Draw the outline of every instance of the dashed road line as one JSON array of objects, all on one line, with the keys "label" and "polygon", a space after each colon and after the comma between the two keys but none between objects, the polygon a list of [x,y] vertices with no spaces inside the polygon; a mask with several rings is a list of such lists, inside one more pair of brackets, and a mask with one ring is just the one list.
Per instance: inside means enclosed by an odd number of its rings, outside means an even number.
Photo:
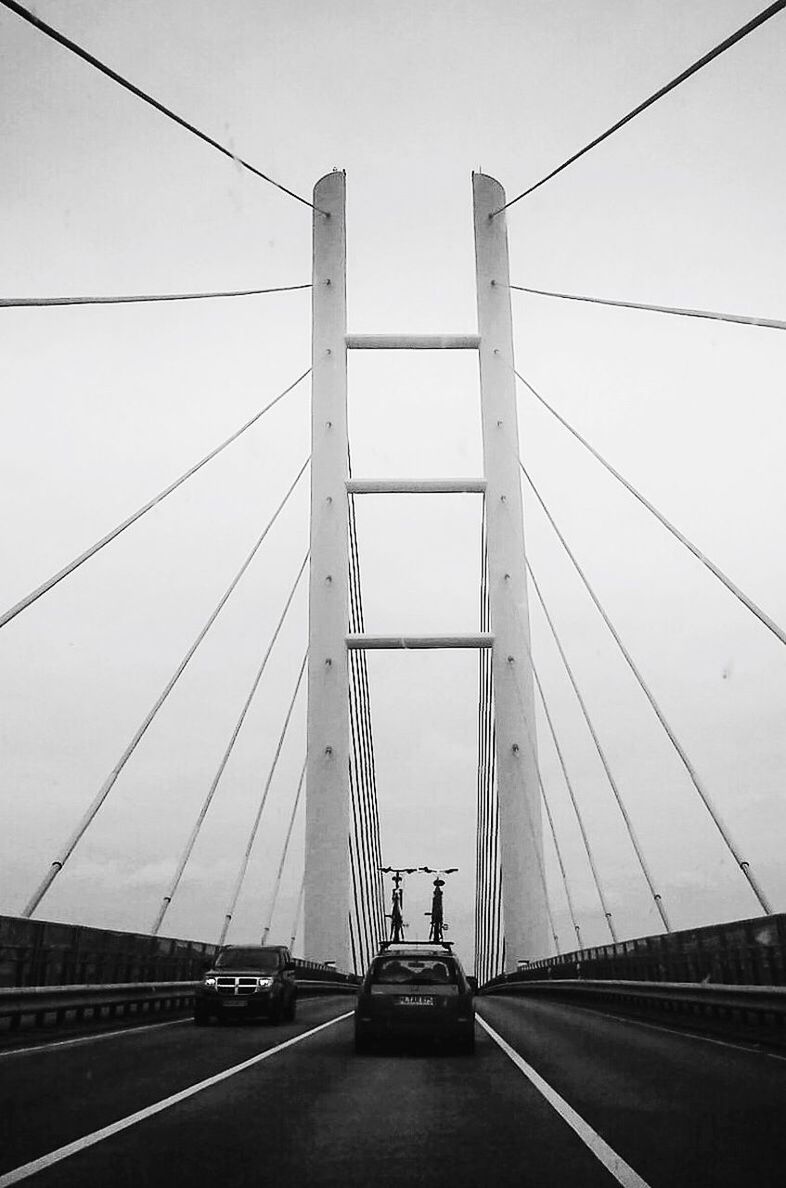
[{"label": "dashed road line", "polygon": [[[578,1136],[585,1145],[623,1188],[649,1188],[648,1184],[597,1133],[483,1018],[478,1014],[475,1019],[543,1097]],[[0,1179],[0,1188],[4,1187]]]},{"label": "dashed road line", "polygon": [[16,1168],[0,1176],[0,1188],[7,1188],[61,1161],[111,1137],[257,1064],[335,1024],[351,1016],[353,1012],[346,1012],[278,1045],[227,1069],[111,1124]]}]

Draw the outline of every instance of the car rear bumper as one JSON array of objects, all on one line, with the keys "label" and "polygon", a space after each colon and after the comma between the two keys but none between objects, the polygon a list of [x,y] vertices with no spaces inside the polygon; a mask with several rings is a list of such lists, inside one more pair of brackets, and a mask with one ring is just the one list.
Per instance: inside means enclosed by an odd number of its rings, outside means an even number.
[{"label": "car rear bumper", "polygon": [[355,1037],[361,1041],[378,1042],[401,1040],[416,1042],[450,1042],[467,1039],[474,1036],[474,1013],[469,1016],[430,1018],[397,1015],[393,1017],[389,1015],[379,1018],[355,1016]]}]

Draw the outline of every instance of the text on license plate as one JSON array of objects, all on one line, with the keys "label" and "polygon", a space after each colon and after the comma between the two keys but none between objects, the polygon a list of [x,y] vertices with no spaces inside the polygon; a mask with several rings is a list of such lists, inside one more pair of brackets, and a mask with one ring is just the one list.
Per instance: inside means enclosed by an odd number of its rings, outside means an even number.
[{"label": "text on license plate", "polygon": [[397,1005],[412,1007],[424,1006],[433,1007],[435,1003],[433,996],[421,996],[409,995],[396,998]]}]

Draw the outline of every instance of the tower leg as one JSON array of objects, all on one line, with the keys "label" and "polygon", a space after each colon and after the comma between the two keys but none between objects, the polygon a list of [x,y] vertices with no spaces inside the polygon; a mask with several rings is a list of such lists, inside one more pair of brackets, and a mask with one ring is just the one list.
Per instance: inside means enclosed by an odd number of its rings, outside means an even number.
[{"label": "tower leg", "polygon": [[497,181],[483,174],[473,174],[473,184],[482,425],[485,475],[487,483],[485,510],[489,569],[491,625],[494,634],[493,673],[505,957],[507,969],[515,969],[518,961],[546,955],[548,932],[543,867],[541,820],[536,753],[533,680],[529,660],[529,628],[522,501],[518,461],[519,447],[510,300],[507,232],[504,212],[491,219],[490,214],[505,204],[504,191]]},{"label": "tower leg", "polygon": [[345,173],[336,171],[319,180],[314,190],[314,204],[327,214],[313,212],[311,536],[309,622],[307,765],[304,906],[304,952],[310,960],[333,960],[341,970],[351,968],[349,925],[350,895],[349,841],[350,823],[348,662],[345,639],[348,628],[348,523],[345,485],[348,474],[345,223]]}]

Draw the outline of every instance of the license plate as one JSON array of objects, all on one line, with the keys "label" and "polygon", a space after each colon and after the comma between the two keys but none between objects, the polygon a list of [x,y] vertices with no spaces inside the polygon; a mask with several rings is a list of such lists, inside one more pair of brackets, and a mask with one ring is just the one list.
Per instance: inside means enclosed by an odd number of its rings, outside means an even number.
[{"label": "license plate", "polygon": [[242,1009],[246,1007],[246,1003],[241,1001],[230,1001],[222,1003],[222,1009]]},{"label": "license plate", "polygon": [[411,1007],[433,1007],[435,1003],[433,996],[420,996],[410,995],[408,996],[402,996],[396,999],[397,1005]]}]

